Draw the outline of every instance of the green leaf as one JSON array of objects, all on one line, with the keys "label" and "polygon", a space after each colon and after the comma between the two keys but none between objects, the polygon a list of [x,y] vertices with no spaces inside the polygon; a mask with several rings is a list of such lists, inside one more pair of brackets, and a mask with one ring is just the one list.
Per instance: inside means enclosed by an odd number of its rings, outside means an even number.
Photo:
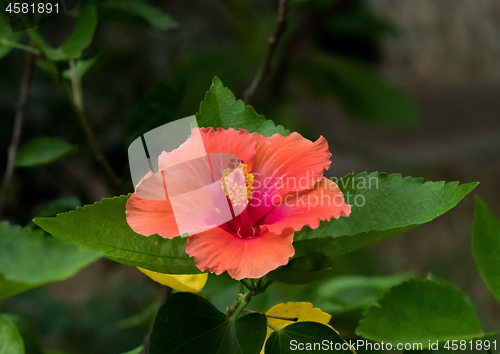
[{"label": "green leaf", "polygon": [[221,81],[216,76],[209,90],[206,94],[204,100],[200,105],[199,113],[196,114],[196,118],[200,127],[221,127],[225,129],[231,128],[238,129],[246,129],[251,133],[256,132],[265,136],[270,136],[277,133],[286,136],[291,133],[280,126],[276,126],[271,120],[267,120],[264,116],[258,115],[251,106],[245,106],[242,100],[237,100],[233,94],[228,88],[224,87]]},{"label": "green leaf", "polygon": [[374,172],[370,174],[364,172],[354,176],[348,175],[337,182],[345,197],[347,202],[353,206],[350,216],[327,222],[321,222],[319,227],[314,230],[306,227],[294,236],[294,245],[297,256],[313,253],[322,253],[331,257],[350,252],[372,243],[390,238],[436,218],[452,208],[477,186],[478,182],[459,185],[458,182],[425,182],[420,178],[402,177],[398,174],[388,175],[384,173]]},{"label": "green leaf", "polygon": [[73,245],[63,244],[58,240],[45,236],[42,230],[33,230],[27,227],[12,226],[7,222],[1,222],[0,227],[0,299],[19,293],[50,282],[63,280],[72,276],[80,269],[100,258],[100,253],[86,250],[80,250]]},{"label": "green leaf", "polygon": [[269,273],[267,276],[271,281],[290,284],[304,284],[312,282],[328,275],[333,265],[332,259],[320,253],[315,253],[303,256],[292,259],[287,265],[279,267],[279,268]]},{"label": "green leaf", "polygon": [[326,352],[333,353],[335,352],[352,353],[348,345],[332,328],[320,323],[312,322],[298,322],[289,325],[279,330],[275,330],[268,339],[265,346],[265,354],[284,354],[300,352],[312,353],[319,352]]},{"label": "green leaf", "polygon": [[9,26],[5,21],[3,16],[0,16],[0,59],[7,55],[14,48],[21,38],[22,34],[21,32],[13,33],[11,28]]},{"label": "green leaf", "polygon": [[357,275],[348,275],[335,277],[321,282],[315,291],[316,295],[314,303],[318,307],[324,311],[332,314],[336,314],[366,308],[374,304],[381,298],[383,293],[387,291],[392,287],[408,279],[409,275],[405,274],[400,275],[372,277]]},{"label": "green leaf", "polygon": [[27,31],[34,42],[46,55],[52,61],[72,60],[81,58],[82,53],[92,42],[97,24],[98,21],[95,6],[85,6],[81,12],[77,23],[73,31],[69,37],[61,46],[56,49],[52,48],[39,34],[36,29],[31,28]]},{"label": "green leaf", "polygon": [[332,55],[316,55],[310,61],[298,62],[293,68],[292,75],[298,80],[308,86],[312,93],[319,97],[335,96],[343,108],[354,117],[371,123],[405,125],[416,122],[418,113],[414,104],[407,95],[380,77],[376,73],[354,60]]},{"label": "green leaf", "polygon": [[451,284],[443,281],[436,282],[431,280],[419,281],[411,279],[391,289],[378,304],[371,307],[363,314],[363,318],[356,330],[356,334],[373,341],[391,343],[395,346],[399,343],[422,343],[423,347],[427,349],[429,342],[453,340],[471,340],[485,336],[470,299]]},{"label": "green leaf", "polygon": [[264,314],[253,313],[236,319],[229,318],[218,310],[209,302],[200,296],[190,293],[177,293],[168,299],[166,303],[159,311],[155,321],[150,339],[149,354],[185,353],[258,354],[264,345],[267,329],[267,320]]},{"label": "green leaf", "polygon": [[98,7],[99,17],[106,20],[136,24],[146,25],[150,27],[162,30],[170,30],[178,27],[178,23],[171,18],[168,14],[163,13],[160,9],[149,4],[147,2],[134,0],[120,0],[110,1],[97,2]]},{"label": "green leaf", "polygon": [[141,354],[143,347],[144,346],[139,346],[141,347],[138,347],[128,352],[122,354]]},{"label": "green leaf", "polygon": [[[77,60],[75,67],[76,75],[80,81],[87,73],[88,73],[97,67],[103,60],[106,56],[109,51],[107,47],[106,49],[102,50],[96,55],[88,59],[82,60]],[[62,73],[62,77],[69,80],[71,79],[70,69],[65,69]]]},{"label": "green leaf", "polygon": [[82,204],[80,198],[76,197],[64,197],[53,201],[49,203],[42,209],[38,215],[38,217],[48,217],[55,216],[60,213],[67,212],[76,208]]},{"label": "green leaf", "polygon": [[148,306],[140,313],[128,318],[122,320],[116,323],[116,329],[123,329],[140,326],[145,326],[149,327],[157,312],[160,307],[158,303],[154,302]]},{"label": "green leaf", "polygon": [[54,62],[47,60],[44,58],[36,58],[35,61],[36,66],[43,71],[51,78],[55,79],[59,79],[59,70],[57,66]]},{"label": "green leaf", "polygon": [[135,109],[129,117],[127,123],[127,145],[130,145],[136,139],[147,132],[162,125],[175,120],[175,115],[181,102],[181,91],[172,88],[160,83],[151,91],[146,94],[140,101]]},{"label": "green leaf", "polygon": [[67,242],[73,243],[85,248],[102,252],[105,257],[120,263],[148,269],[157,272],[172,274],[200,274],[193,261],[185,252],[186,238],[178,237],[171,239],[165,239],[157,235],[146,237],[134,232],[126,222],[125,205],[130,195],[111,198],[106,198],[99,202],[81,207],[67,213],[59,214],[54,218],[37,218],[33,221],[43,229],[55,237]]},{"label": "green leaf", "polygon": [[500,221],[493,213],[484,201],[478,196],[476,196],[476,207],[474,219],[473,230],[472,250],[478,270],[491,292],[499,302],[500,300]]},{"label": "green leaf", "polygon": [[49,164],[58,160],[76,150],[76,147],[57,137],[40,137],[31,140],[22,147],[17,154],[15,165],[18,167],[31,167]]},{"label": "green leaf", "polygon": [[22,338],[17,328],[12,320],[7,316],[0,314],[0,354],[24,354],[25,350]]},{"label": "green leaf", "polygon": [[40,345],[38,337],[35,333],[31,327],[30,323],[24,318],[18,315],[13,314],[9,313],[10,314],[6,314],[14,323],[21,336],[24,346],[26,353],[31,354],[46,354],[42,349]]}]

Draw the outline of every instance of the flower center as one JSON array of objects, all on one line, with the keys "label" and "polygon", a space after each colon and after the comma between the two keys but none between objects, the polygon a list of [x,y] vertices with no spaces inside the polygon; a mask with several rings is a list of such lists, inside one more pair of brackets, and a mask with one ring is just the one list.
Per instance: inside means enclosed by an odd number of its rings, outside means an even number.
[{"label": "flower center", "polygon": [[230,199],[234,207],[239,206],[245,207],[252,198],[251,194],[253,190],[254,178],[253,174],[248,172],[248,166],[242,163],[242,164],[235,168],[234,164],[230,163],[228,168],[223,171],[223,175],[221,179],[223,188],[227,197]]}]

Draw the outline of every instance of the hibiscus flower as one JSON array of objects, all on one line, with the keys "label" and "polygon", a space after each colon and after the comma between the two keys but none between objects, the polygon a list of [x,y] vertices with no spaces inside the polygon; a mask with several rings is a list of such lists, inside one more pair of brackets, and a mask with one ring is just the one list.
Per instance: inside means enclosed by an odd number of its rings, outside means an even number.
[{"label": "hibiscus flower", "polygon": [[245,278],[259,278],[280,266],[285,265],[294,254],[293,235],[305,226],[317,229],[320,221],[349,215],[351,207],[345,203],[343,194],[335,183],[323,176],[324,171],[330,167],[330,154],[326,140],[322,137],[313,143],[295,132],[286,137],[276,134],[268,138],[245,130],[202,128],[194,128],[186,142],[171,152],[163,152],[159,157],[159,172],[150,172],[141,179],[126,205],[127,222],[135,232],[146,236],[157,234],[167,239],[188,234],[186,253],[194,257],[195,265],[202,271],[206,270],[218,274],[227,271],[230,276],[238,280]]}]

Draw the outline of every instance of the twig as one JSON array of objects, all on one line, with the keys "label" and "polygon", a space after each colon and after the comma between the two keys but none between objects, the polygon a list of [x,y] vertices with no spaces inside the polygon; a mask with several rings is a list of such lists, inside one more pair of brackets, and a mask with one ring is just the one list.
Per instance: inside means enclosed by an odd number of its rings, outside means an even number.
[{"label": "twig", "polygon": [[9,41],[5,39],[0,39],[0,43],[1,45],[26,51],[30,52],[37,55],[40,55],[40,51],[37,49],[29,45],[27,45],[16,42]]},{"label": "twig", "polygon": [[286,74],[295,55],[300,49],[303,43],[323,27],[325,21],[329,19],[331,15],[348,4],[352,0],[337,0],[331,2],[328,6],[321,7],[309,16],[304,19],[301,24],[299,24],[294,32],[290,34],[289,39],[284,46],[283,51],[283,55],[280,56],[281,60],[277,66],[272,79],[271,85],[273,94],[278,97],[282,94]]},{"label": "twig", "polygon": [[121,185],[121,181],[115,173],[105,156],[95,134],[90,125],[87,117],[85,113],[81,107],[79,107],[77,102],[70,91],[67,86],[62,83],[62,88],[68,99],[72,108],[76,114],[78,118],[80,124],[85,134],[97,161],[101,164],[108,178],[112,183],[117,191],[120,192]]},{"label": "twig", "polygon": [[80,81],[77,74],[76,70],[75,61],[73,60],[69,60],[70,75],[71,81],[74,100],[76,105],[81,109],[83,109],[83,105],[80,87]]},{"label": "twig", "polygon": [[[171,296],[172,292],[172,288],[171,288],[167,286],[162,286],[162,291],[160,295],[160,306],[161,306],[166,303],[167,299]],[[149,347],[150,343],[150,337],[153,329],[154,321],[153,322],[144,339],[143,344],[143,348],[140,353],[141,354],[147,354],[148,352]]]},{"label": "twig", "polygon": [[276,48],[286,29],[288,6],[288,0],[279,0],[277,16],[277,24],[273,35],[269,37],[267,49],[263,60],[260,67],[257,72],[257,73],[248,89],[244,93],[243,100],[246,104],[250,104],[256,92],[263,80],[271,70],[271,62]]},{"label": "twig", "polygon": [[14,170],[16,157],[23,125],[24,118],[29,96],[30,88],[33,76],[34,60],[34,54],[28,51],[25,55],[25,61],[23,75],[21,83],[20,93],[18,101],[16,105],[16,109],[13,133],[11,143],[8,150],[8,158],[7,167],[4,176],[0,193],[0,216],[7,197],[7,193]]},{"label": "twig", "polygon": [[63,83],[63,89],[65,90],[73,109],[77,115],[81,125],[98,162],[101,164],[109,180],[111,181],[118,192],[120,191],[121,181],[117,176],[106,158],[84,111],[83,104],[80,81],[77,74],[74,60],[70,60],[69,62],[72,91],[72,96],[67,90]]},{"label": "twig", "polygon": [[[71,91],[64,82],[61,82],[59,72],[53,61],[41,50],[44,59],[51,69],[53,69],[53,74],[52,76],[55,82],[60,85],[79,121],[97,161],[101,164],[108,179],[112,184],[117,194],[122,192],[121,188],[122,186],[120,178],[116,175],[110,164],[106,158],[94,132],[85,114],[81,97],[81,88],[78,77],[77,78],[76,68],[73,61],[69,62],[70,68],[70,78],[73,89],[74,97]],[[28,32],[33,40],[33,33]]]}]

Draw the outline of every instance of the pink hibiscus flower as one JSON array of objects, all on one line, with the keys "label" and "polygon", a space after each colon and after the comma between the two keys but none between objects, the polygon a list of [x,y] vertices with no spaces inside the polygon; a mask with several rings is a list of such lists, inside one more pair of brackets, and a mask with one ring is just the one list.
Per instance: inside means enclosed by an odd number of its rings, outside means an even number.
[{"label": "pink hibiscus flower", "polygon": [[245,130],[202,128],[194,128],[190,137],[177,149],[169,153],[163,152],[159,157],[159,172],[149,172],[138,184],[126,205],[127,222],[135,232],[146,236],[157,234],[165,238],[172,238],[188,232],[186,253],[194,257],[195,265],[202,271],[208,270],[217,274],[227,271],[230,276],[238,280],[245,278],[259,278],[280,266],[285,265],[294,254],[293,235],[305,225],[317,229],[320,221],[349,215],[351,209],[337,185],[323,176],[323,172],[330,167],[330,153],[325,139],[321,137],[315,142],[309,141],[296,132],[286,137],[276,134],[268,138]]}]

